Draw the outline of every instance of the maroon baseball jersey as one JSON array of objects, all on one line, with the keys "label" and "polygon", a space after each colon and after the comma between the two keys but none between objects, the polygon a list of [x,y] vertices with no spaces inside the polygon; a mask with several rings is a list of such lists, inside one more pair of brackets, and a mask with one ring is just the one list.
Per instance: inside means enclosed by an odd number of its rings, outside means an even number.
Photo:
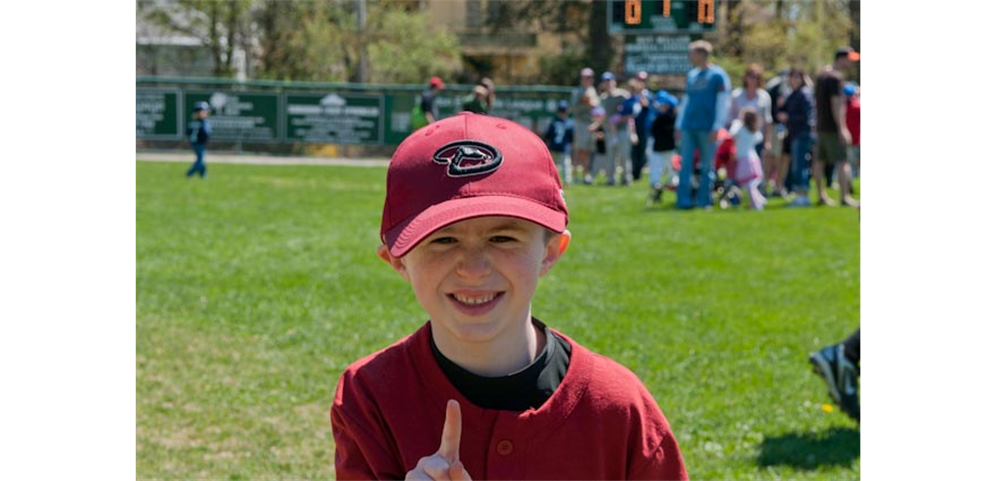
[{"label": "maroon baseball jersey", "polygon": [[351,364],[342,374],[330,415],[335,444],[336,479],[403,479],[422,457],[433,455],[439,449],[447,400],[459,400],[462,416],[461,460],[472,479],[630,479],[685,480],[689,479],[674,436],[668,422],[651,395],[633,372],[613,361],[590,351],[558,332],[572,347],[569,367],[559,387],[541,407],[520,412],[483,409],[470,403],[450,382],[434,359],[430,344],[429,324],[391,346]]}]

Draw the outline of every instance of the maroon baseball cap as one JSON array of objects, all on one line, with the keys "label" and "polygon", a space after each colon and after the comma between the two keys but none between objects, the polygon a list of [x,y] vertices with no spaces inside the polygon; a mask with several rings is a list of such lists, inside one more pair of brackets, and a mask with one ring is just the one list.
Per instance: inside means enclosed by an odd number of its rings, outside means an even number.
[{"label": "maroon baseball cap", "polygon": [[387,175],[387,190],[381,225],[381,240],[387,245],[392,256],[402,257],[421,241],[435,231],[452,223],[481,216],[508,216],[531,221],[558,233],[565,231],[568,220],[568,213],[557,169],[545,143],[531,131],[514,122],[491,116],[463,112],[417,130],[398,146],[389,164]]}]

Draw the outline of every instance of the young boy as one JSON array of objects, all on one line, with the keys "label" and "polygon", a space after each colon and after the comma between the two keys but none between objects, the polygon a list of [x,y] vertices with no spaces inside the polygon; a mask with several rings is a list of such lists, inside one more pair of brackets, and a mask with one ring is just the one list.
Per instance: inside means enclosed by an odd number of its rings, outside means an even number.
[{"label": "young boy", "polygon": [[651,126],[651,134],[654,140],[650,158],[650,193],[648,198],[647,205],[662,203],[663,190],[667,186],[674,186],[676,173],[672,166],[671,160],[674,154],[676,146],[674,135],[676,116],[675,108],[678,104],[677,98],[665,90],[657,92],[655,104],[658,111]]},{"label": "young boy", "polygon": [[187,131],[188,139],[195,154],[195,161],[185,174],[188,178],[192,177],[195,173],[199,174],[201,178],[205,178],[207,173],[206,165],[204,159],[206,152],[206,147],[211,135],[211,125],[207,118],[209,116],[210,108],[209,104],[203,101],[199,101],[194,104],[193,119],[189,122]]},{"label": "young boy", "polygon": [[430,319],[412,335],[349,366],[342,374],[331,410],[337,479],[688,479],[670,424],[648,391],[630,370],[589,350],[532,316],[531,303],[539,278],[554,266],[569,245],[568,214],[555,164],[542,140],[524,127],[507,120],[465,112],[443,120],[407,138],[396,150],[389,167],[378,254],[408,282]]},{"label": "young boy", "polygon": [[556,156],[555,160],[560,169],[561,180],[564,185],[570,185],[572,182],[572,171],[570,147],[573,141],[574,129],[573,121],[568,117],[570,105],[568,101],[562,99],[557,106],[556,116],[549,125],[544,135],[544,139],[549,149]]}]

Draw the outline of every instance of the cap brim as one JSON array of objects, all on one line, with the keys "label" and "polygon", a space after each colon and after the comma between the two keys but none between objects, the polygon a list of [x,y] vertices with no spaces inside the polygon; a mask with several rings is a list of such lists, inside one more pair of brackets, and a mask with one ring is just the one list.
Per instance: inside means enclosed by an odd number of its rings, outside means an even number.
[{"label": "cap brim", "polygon": [[849,52],[848,55],[848,59],[851,61],[859,61],[860,59],[860,54],[857,52]]},{"label": "cap brim", "polygon": [[459,221],[485,216],[501,216],[514,217],[533,222],[558,233],[564,232],[566,226],[567,218],[565,213],[529,200],[504,196],[480,196],[456,199],[437,204],[423,211],[417,215],[400,223],[385,233],[384,240],[388,247],[391,255],[396,258],[402,257],[421,241],[439,229]]}]

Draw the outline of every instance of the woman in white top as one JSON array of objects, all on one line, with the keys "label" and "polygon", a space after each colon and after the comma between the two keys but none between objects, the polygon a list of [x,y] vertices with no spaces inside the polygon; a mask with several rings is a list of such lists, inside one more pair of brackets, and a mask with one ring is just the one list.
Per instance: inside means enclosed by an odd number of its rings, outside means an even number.
[{"label": "woman in white top", "polygon": [[766,182],[774,173],[772,163],[764,157],[764,152],[770,149],[770,143],[772,138],[773,114],[773,105],[770,95],[761,86],[763,82],[763,69],[761,65],[755,63],[748,66],[742,78],[743,86],[735,89],[731,95],[731,102],[729,116],[731,127],[731,120],[740,118],[740,112],[745,108],[752,108],[757,112],[758,120],[757,130],[763,135],[764,141],[756,146],[757,155],[763,160],[764,175],[761,181],[761,188],[766,190]]}]

